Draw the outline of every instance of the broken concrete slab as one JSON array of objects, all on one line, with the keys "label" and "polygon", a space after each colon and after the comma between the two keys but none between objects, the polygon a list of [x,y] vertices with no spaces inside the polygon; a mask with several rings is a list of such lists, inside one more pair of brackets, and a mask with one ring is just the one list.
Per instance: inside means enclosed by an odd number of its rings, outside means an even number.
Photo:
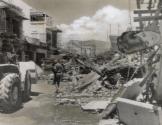
[{"label": "broken concrete slab", "polygon": [[118,98],[117,100],[118,104],[117,102],[117,107],[119,115],[119,121],[127,125],[161,125],[162,111],[160,107],[155,106],[151,104],[148,104],[131,100],[122,98]]},{"label": "broken concrete slab", "polygon": [[101,116],[102,117],[100,118],[107,119],[112,116],[113,116],[116,109],[116,104],[114,103],[110,103],[104,111],[102,112]]},{"label": "broken concrete slab", "polygon": [[78,104],[77,100],[73,99],[63,98],[64,99],[60,99],[56,101],[58,104],[59,105],[68,105],[73,104],[71,105]]},{"label": "broken concrete slab", "polygon": [[87,87],[100,78],[100,77],[97,73],[93,72],[90,73],[84,77],[84,78],[79,81],[78,82],[78,87],[74,90],[78,90],[80,92],[87,88]]},{"label": "broken concrete slab", "polygon": [[121,98],[122,97],[129,99],[136,99],[137,96],[143,91],[144,87],[142,85],[142,88],[139,84],[143,81],[143,78],[137,78],[139,79],[136,78],[130,81],[126,84],[124,85],[125,89],[124,93],[123,91]]},{"label": "broken concrete slab", "polygon": [[87,104],[83,106],[80,107],[85,111],[101,111],[105,109],[107,109],[105,108],[109,105],[110,101],[94,101],[90,102]]},{"label": "broken concrete slab", "polygon": [[118,119],[110,119],[106,120],[101,120],[99,121],[99,125],[119,125],[118,122],[119,122]]},{"label": "broken concrete slab", "polygon": [[82,93],[85,93],[90,95],[99,96],[106,96],[110,95],[109,92],[110,94],[110,90],[108,90],[108,89],[103,87],[102,85],[102,81],[96,80],[98,81],[93,82],[93,84],[92,84],[82,91]]},{"label": "broken concrete slab", "polygon": [[143,86],[140,86],[141,82],[145,81],[144,80],[143,78],[137,78],[139,79],[135,79],[130,81],[119,89],[117,93],[113,96],[112,101],[111,99],[112,105],[110,102],[110,105],[108,105],[106,110],[102,113],[102,117],[106,118],[115,111],[116,107],[116,104],[113,103],[117,103],[116,100],[118,97],[126,98],[128,99],[132,99],[132,100],[137,98],[138,95],[142,92],[143,88]]}]

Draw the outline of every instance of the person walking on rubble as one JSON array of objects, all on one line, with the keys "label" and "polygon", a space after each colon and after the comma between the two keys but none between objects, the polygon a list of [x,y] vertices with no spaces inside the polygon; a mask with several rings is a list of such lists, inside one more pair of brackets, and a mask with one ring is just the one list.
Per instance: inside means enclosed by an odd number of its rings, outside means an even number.
[{"label": "person walking on rubble", "polygon": [[56,92],[57,94],[60,90],[59,91],[61,79],[63,74],[63,67],[60,63],[60,60],[58,60],[57,59],[56,64],[53,65],[53,69],[54,77],[53,83],[56,87]]}]

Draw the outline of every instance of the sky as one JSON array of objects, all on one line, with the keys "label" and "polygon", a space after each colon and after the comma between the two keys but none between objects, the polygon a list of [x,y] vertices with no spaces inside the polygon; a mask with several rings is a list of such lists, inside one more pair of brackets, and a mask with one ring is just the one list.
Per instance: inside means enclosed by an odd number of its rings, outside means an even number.
[{"label": "sky", "polygon": [[[56,26],[63,31],[61,36],[61,40],[64,44],[71,40],[89,40],[93,39],[103,41],[108,41],[108,35],[113,34],[118,35],[125,31],[130,25],[130,21],[129,12],[136,8],[136,0],[130,0],[130,4],[129,5],[129,0],[23,0],[27,3],[33,7],[40,10],[44,11],[54,18],[54,22],[55,26]],[[17,1],[21,1],[19,0],[14,0]]]},{"label": "sky", "polygon": [[[54,18],[55,22],[55,24],[63,24],[61,23],[69,24],[73,22],[73,20],[74,20],[83,16],[93,16],[96,12],[98,10],[108,5],[114,6],[115,8],[124,9],[129,9],[129,0],[23,0],[32,6],[38,9],[44,10],[45,11]],[[136,0],[130,0],[131,2],[131,9],[134,9],[136,6]]]}]

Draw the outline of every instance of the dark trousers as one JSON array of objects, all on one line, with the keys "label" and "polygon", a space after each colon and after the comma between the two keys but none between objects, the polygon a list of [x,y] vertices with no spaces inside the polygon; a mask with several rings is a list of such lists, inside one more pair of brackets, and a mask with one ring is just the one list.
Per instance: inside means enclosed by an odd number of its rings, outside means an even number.
[{"label": "dark trousers", "polygon": [[53,84],[58,86],[59,88],[60,84],[60,83],[62,76],[61,74],[56,74],[58,73],[54,74],[54,77]]}]

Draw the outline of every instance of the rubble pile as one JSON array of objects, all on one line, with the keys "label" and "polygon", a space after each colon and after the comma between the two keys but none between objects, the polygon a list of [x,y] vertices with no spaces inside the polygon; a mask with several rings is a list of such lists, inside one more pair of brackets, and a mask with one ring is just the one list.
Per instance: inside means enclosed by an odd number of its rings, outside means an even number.
[{"label": "rubble pile", "polygon": [[[87,111],[93,111],[101,114],[102,118],[107,119],[107,121],[123,121],[130,124],[128,119],[127,121],[126,118],[127,114],[128,113],[124,113],[124,110],[127,110],[127,106],[133,114],[133,108],[140,114],[151,114],[147,110],[156,111],[161,112],[161,110],[157,110],[153,108],[154,104],[158,105],[157,100],[155,103],[156,98],[156,94],[154,85],[154,81],[157,77],[156,73],[157,67],[154,65],[159,61],[157,53],[159,49],[150,48],[150,50],[146,52],[143,52],[143,62],[138,58],[142,56],[137,53],[129,57],[125,54],[121,55],[116,53],[111,60],[100,59],[99,63],[91,61],[87,59],[85,60],[81,60],[73,57],[75,64],[70,68],[71,72],[71,80],[69,89],[70,90],[58,97],[63,99],[61,99],[59,104],[75,104],[80,105],[82,110]],[[81,74],[78,69],[76,73],[76,67],[84,67],[89,69],[92,71],[85,75]],[[146,113],[139,112],[144,109],[142,108],[146,108]],[[155,113],[152,114],[154,118]],[[148,106],[145,102],[149,103]],[[142,119],[140,122],[142,123]]]},{"label": "rubble pile", "polygon": [[[56,105],[75,105],[80,106],[82,110],[87,111],[91,111],[97,113],[101,113],[102,118],[110,120],[110,118],[113,118],[112,121],[118,121],[118,116],[117,111],[119,107],[118,104],[120,102],[123,104],[125,100],[118,100],[119,97],[130,100],[139,101],[147,101],[147,92],[145,95],[143,94],[146,90],[146,84],[151,80],[154,73],[153,68],[152,70],[148,69],[146,73],[146,68],[153,63],[152,59],[156,56],[155,51],[153,51],[145,57],[147,61],[141,63],[139,59],[131,55],[132,58],[128,58],[130,57],[125,55],[115,54],[111,60],[106,60],[104,59],[98,63],[93,61],[93,60],[77,58],[74,56],[70,59],[64,64],[66,70],[65,70],[63,82],[67,82],[66,83],[64,90],[60,93],[56,95]],[[50,75],[49,77],[50,79],[54,76]],[[120,110],[121,112],[124,110]],[[83,71],[84,68],[84,73]]]},{"label": "rubble pile", "polygon": [[83,90],[82,93],[85,93],[92,96],[103,97],[110,97],[114,89],[112,87],[112,90],[106,88],[101,85],[101,81],[99,81],[97,80],[96,82],[91,85],[92,86],[87,87],[87,89]]},{"label": "rubble pile", "polygon": [[[137,42],[138,38],[127,37],[127,35],[129,36],[130,34],[126,32],[124,35],[126,35],[127,42],[131,42],[129,43],[125,43],[125,38],[121,37],[119,41],[121,52],[129,54],[135,52],[140,52],[141,54],[140,59],[142,56],[142,61],[134,63],[135,64],[140,65],[134,70],[133,68],[136,65],[129,67],[128,72],[124,71],[122,76],[122,71],[121,73],[122,77],[126,75],[128,79],[126,80],[124,85],[120,87],[117,93],[112,96],[111,102],[103,112],[102,114],[102,118],[106,119],[106,122],[109,123],[109,121],[118,119],[118,124],[122,123],[128,125],[138,125],[136,124],[147,125],[158,124],[160,115],[156,115],[155,111],[156,112],[161,113],[162,111],[157,101],[160,98],[156,99],[157,95],[156,89],[157,79],[157,62],[159,61],[157,51],[158,53],[159,48],[146,48],[150,51],[145,51],[141,52],[141,48],[136,47],[138,46],[132,46],[136,43],[136,44],[141,47],[143,48],[147,47],[143,45],[144,41],[140,39],[142,43],[143,44]],[[129,45],[127,46],[133,45],[129,48],[129,52],[125,45]],[[133,69],[133,75],[129,76],[130,75],[132,71],[131,70]],[[135,47],[137,48],[132,48]],[[152,108],[155,107],[157,108]]]},{"label": "rubble pile", "polygon": [[[121,56],[117,55],[112,60],[101,65],[90,61],[77,59],[75,58],[70,59],[68,63],[66,65],[68,70],[69,71],[65,73],[64,78],[64,83],[66,78],[66,90],[65,90],[59,94],[57,94],[57,104],[62,105],[84,105],[87,103],[96,99],[99,100],[105,100],[105,101],[114,99],[113,98],[115,94],[116,95],[123,85],[124,84],[128,81],[135,78],[141,78],[142,76],[141,69],[143,68],[139,67],[139,68],[133,64],[129,63],[127,58],[123,56],[121,59]],[[85,69],[88,68],[91,70],[88,74],[82,74],[79,69],[81,68],[79,67],[85,67]]]}]

